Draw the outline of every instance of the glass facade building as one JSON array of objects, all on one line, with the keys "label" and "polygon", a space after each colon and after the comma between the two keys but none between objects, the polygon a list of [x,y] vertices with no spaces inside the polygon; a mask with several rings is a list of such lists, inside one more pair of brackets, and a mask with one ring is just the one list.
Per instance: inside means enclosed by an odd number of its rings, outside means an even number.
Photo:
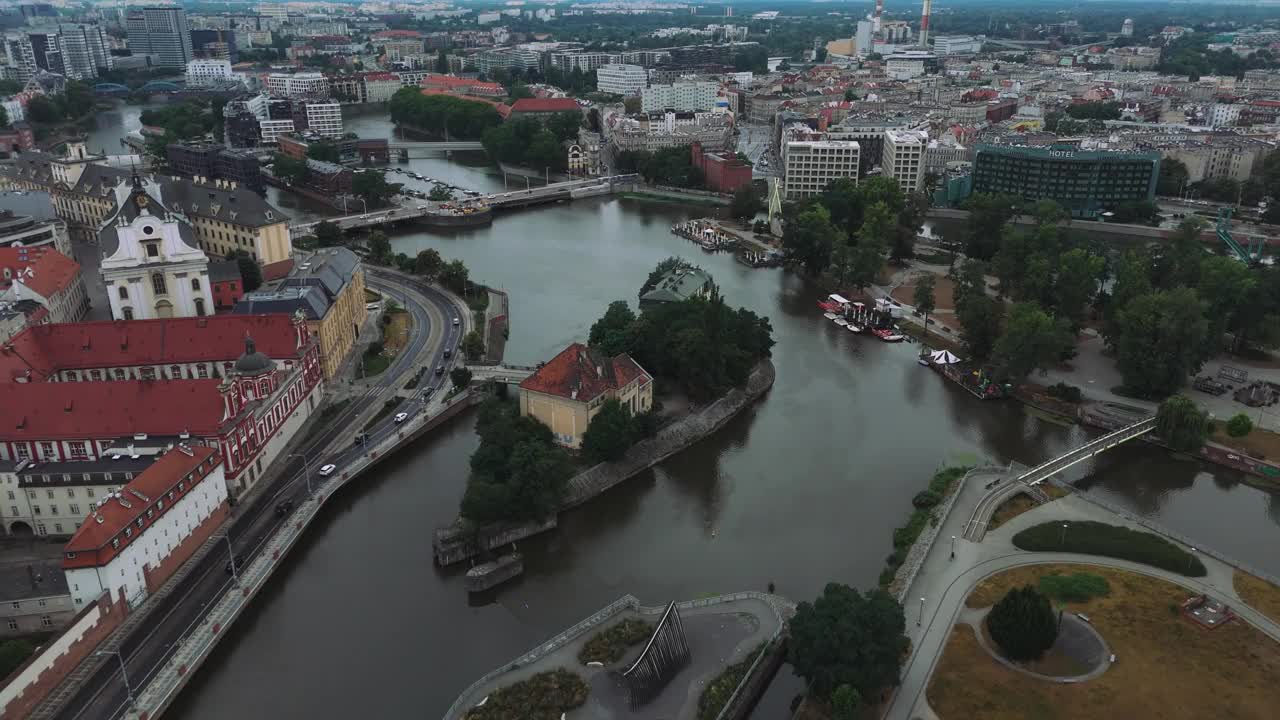
[{"label": "glass facade building", "polygon": [[1031,201],[1051,198],[1070,211],[1072,218],[1095,218],[1120,204],[1131,202],[1154,202],[1161,158],[1158,152],[1083,151],[1073,146],[1034,147],[978,145],[974,159],[972,185],[972,193],[1002,193],[1016,195]]}]

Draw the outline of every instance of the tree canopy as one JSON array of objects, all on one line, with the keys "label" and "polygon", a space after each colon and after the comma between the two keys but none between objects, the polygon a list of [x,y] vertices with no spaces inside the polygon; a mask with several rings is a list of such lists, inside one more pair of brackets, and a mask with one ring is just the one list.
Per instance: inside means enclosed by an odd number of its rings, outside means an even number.
[{"label": "tree canopy", "polygon": [[1048,597],[1030,585],[1010,590],[991,610],[986,619],[988,631],[1005,656],[1016,661],[1027,661],[1039,659],[1055,643],[1058,632],[1058,621]]},{"label": "tree canopy", "polygon": [[400,89],[389,102],[389,110],[392,120],[398,124],[404,124],[440,136],[447,136],[454,139],[472,140],[481,138],[485,130],[501,124],[501,117],[492,105],[485,102],[468,100],[446,95],[423,95],[417,86]]},{"label": "tree canopy", "polygon": [[1119,311],[1116,322],[1116,343],[1117,365],[1124,379],[1124,384],[1129,393],[1148,398],[1161,398],[1179,390],[1193,372],[1197,372],[1206,358],[1208,327],[1201,301],[1194,290],[1181,286],[1172,290],[1149,293],[1135,298]]},{"label": "tree canopy", "polygon": [[808,681],[810,690],[820,697],[829,699],[841,686],[847,686],[863,697],[877,697],[883,689],[897,684],[899,673],[908,645],[903,608],[886,592],[878,590],[861,593],[845,585],[830,583],[815,601],[800,603],[792,620],[789,659],[798,675]]},{"label": "tree canopy", "polygon": [[1035,369],[1046,369],[1059,360],[1071,346],[1073,341],[1072,333],[1065,319],[1054,320],[1034,302],[1015,303],[1010,309],[1005,329],[995,343],[993,350],[994,360],[1006,377],[1019,381]]},{"label": "tree canopy", "polygon": [[636,422],[629,410],[615,398],[604,401],[599,411],[590,421],[582,437],[582,452],[585,457],[595,462],[611,462],[620,460],[638,437]]},{"label": "tree canopy", "polygon": [[391,200],[398,192],[401,185],[389,183],[386,179],[385,172],[381,170],[364,170],[354,174],[352,178],[352,193],[356,196],[364,199],[370,207],[381,207],[390,204]]},{"label": "tree canopy", "polygon": [[572,465],[566,452],[555,443],[550,429],[531,417],[521,416],[516,403],[494,398],[482,403],[476,425],[481,444],[470,459],[471,471],[461,505],[461,516],[477,524],[543,519],[557,511],[572,472]]},{"label": "tree canopy", "polygon": [[1155,433],[1176,451],[1190,453],[1198,451],[1204,444],[1210,434],[1208,413],[1200,408],[1188,397],[1181,395],[1174,395],[1164,400],[1157,409]]}]

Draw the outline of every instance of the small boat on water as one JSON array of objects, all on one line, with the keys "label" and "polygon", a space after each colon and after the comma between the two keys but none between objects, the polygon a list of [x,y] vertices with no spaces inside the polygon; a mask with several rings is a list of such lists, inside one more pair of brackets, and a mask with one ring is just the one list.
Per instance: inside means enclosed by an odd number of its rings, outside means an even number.
[{"label": "small boat on water", "polygon": [[846,328],[846,329],[852,332],[857,333],[861,333],[863,329],[852,322],[848,322]]},{"label": "small boat on water", "polygon": [[836,314],[831,312],[826,312],[823,316],[825,319],[832,320],[836,319]]},{"label": "small boat on water", "polygon": [[905,336],[897,332],[892,328],[878,328],[871,331],[876,337],[885,342],[900,342],[904,340]]},{"label": "small boat on water", "polygon": [[848,321],[842,317],[838,317],[834,319],[835,324],[842,327],[848,327]]}]

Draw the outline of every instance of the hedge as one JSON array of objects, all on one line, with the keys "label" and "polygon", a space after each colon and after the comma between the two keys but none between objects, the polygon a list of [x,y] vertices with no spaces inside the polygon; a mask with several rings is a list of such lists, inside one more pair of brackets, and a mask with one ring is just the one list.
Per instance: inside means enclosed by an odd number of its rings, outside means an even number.
[{"label": "hedge", "polygon": [[465,720],[509,720],[514,717],[523,720],[559,720],[562,714],[584,704],[588,694],[588,687],[581,677],[561,667],[555,670],[537,674],[527,680],[503,688],[490,695],[484,705],[470,709],[465,715]]},{"label": "hedge", "polygon": [[[1207,571],[1199,558],[1165,539],[1153,534],[1092,521],[1069,521],[1057,520],[1028,528],[1014,535],[1013,544],[1021,550],[1047,552],[1067,552],[1105,556],[1141,563],[1192,577],[1203,577]],[[1067,525],[1064,533],[1063,524]]]},{"label": "hedge", "polygon": [[588,640],[578,654],[578,658],[581,663],[600,662],[606,664],[611,664],[621,659],[628,648],[646,641],[653,632],[653,625],[642,620],[628,618],[596,634]]},{"label": "hedge", "polygon": [[697,715],[698,720],[716,720],[726,704],[745,677],[757,657],[765,650],[767,643],[763,643],[747,654],[742,661],[728,667],[719,675],[707,684],[699,699]]}]

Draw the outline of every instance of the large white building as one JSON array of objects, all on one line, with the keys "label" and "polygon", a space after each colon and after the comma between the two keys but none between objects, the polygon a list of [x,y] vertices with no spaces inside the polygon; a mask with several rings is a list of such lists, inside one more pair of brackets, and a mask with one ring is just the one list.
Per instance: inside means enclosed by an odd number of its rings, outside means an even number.
[{"label": "large white building", "polygon": [[186,68],[186,85],[192,87],[213,85],[221,82],[234,80],[235,76],[231,64],[228,60],[214,59],[197,59],[189,62]]},{"label": "large white building", "polygon": [[260,119],[259,125],[262,143],[264,145],[273,145],[277,143],[280,136],[296,132],[295,124],[292,119],[280,119],[276,120],[268,119]]},{"label": "large white building", "polygon": [[920,51],[907,51],[891,55],[886,59],[885,71],[888,78],[898,80],[906,80],[935,72],[938,66],[937,56],[932,53]]},{"label": "large white building", "polygon": [[1215,128],[1231,126],[1236,124],[1240,116],[1242,110],[1245,106],[1241,104],[1217,103],[1210,106],[1208,114],[1208,125]]},{"label": "large white building", "polygon": [[886,131],[882,148],[881,167],[884,176],[896,179],[904,194],[914,192],[921,186],[926,162],[925,157],[929,141],[927,132],[920,130],[891,129]]},{"label": "large white building", "polygon": [[215,531],[228,514],[228,491],[219,451],[210,447],[177,445],[113,494],[86,508],[85,520],[64,548],[63,567],[74,604],[80,609],[107,593],[112,601],[123,600],[133,608],[158,588],[187,557]]},{"label": "large white building", "polygon": [[101,269],[114,319],[124,320],[203,316],[213,313],[214,306],[208,271],[209,257],[200,249],[191,225],[180,208],[166,208],[161,201],[161,187],[152,183],[147,188],[136,175],[131,182],[122,182],[116,189],[117,211],[104,222],[98,236],[102,254]]},{"label": "large white building", "polygon": [[670,84],[649,85],[641,90],[642,108],[643,112],[656,112],[666,110],[674,110],[678,112],[687,112],[708,111],[715,107],[719,86],[716,82],[696,80],[678,80]]},{"label": "large white building", "polygon": [[271,94],[293,98],[327,98],[329,94],[329,82],[323,74],[318,72],[305,72],[292,74],[280,73],[273,73],[267,76],[267,87]]},{"label": "large white building", "polygon": [[815,196],[822,193],[831,181],[840,178],[850,178],[856,183],[858,179],[860,159],[860,144],[854,141],[795,141],[785,143],[783,147],[784,179],[784,199],[791,200]]},{"label": "large white building", "polygon": [[933,49],[936,54],[943,55],[975,53],[980,52],[984,41],[983,37],[965,36],[940,36],[933,39]]},{"label": "large white building", "polygon": [[324,137],[341,137],[343,133],[343,123],[340,103],[336,101],[329,101],[325,102],[306,102],[306,112],[308,128]]},{"label": "large white building", "polygon": [[609,64],[599,67],[596,71],[598,92],[627,96],[634,96],[647,86],[647,73],[645,68],[637,65],[623,64]]}]

